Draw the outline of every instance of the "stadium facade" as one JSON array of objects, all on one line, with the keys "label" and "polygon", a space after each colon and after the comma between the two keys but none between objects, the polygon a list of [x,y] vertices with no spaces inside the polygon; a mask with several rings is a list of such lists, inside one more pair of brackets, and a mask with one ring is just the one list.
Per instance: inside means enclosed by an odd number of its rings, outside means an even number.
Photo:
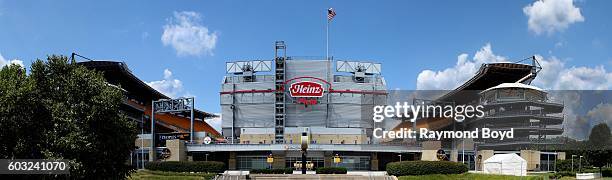
[{"label": "stadium facade", "polygon": [[[547,127],[562,124],[563,117],[551,117],[550,113],[561,113],[564,105],[548,102],[545,92],[528,84],[536,77],[540,67],[533,56],[530,63],[503,63],[483,64],[476,75],[459,87],[435,99],[429,99],[428,103],[449,102],[456,104],[482,104],[487,108],[486,117],[468,120],[461,124],[451,119],[420,119],[413,123],[389,120],[378,123],[372,122],[372,110],[374,106],[392,104],[379,63],[366,61],[334,60],[330,58],[296,57],[286,56],[284,52],[286,47],[283,42],[276,42],[275,47],[275,56],[273,60],[229,61],[226,66],[227,75],[223,78],[220,91],[222,114],[222,133],[225,141],[214,144],[191,144],[186,147],[194,160],[203,160],[204,156],[227,162],[230,169],[254,169],[272,167],[276,168],[301,166],[300,135],[306,131],[310,144],[307,156],[308,167],[337,166],[346,167],[350,170],[384,170],[387,163],[402,160],[440,160],[440,151],[448,160],[464,162],[472,169],[481,169],[479,164],[487,158],[500,153],[516,153],[529,161],[529,170],[540,171],[555,170],[551,165],[558,159],[564,159],[564,153],[547,151],[546,147],[532,145],[546,145],[548,136],[561,134],[564,129],[557,127]],[[448,139],[439,141],[423,139],[377,139],[372,136],[373,129],[378,127],[389,130],[405,127],[411,128],[424,127],[434,130],[454,130],[486,127],[497,130],[512,128],[517,129],[517,138],[507,142],[486,142],[481,139]],[[513,92],[517,97],[496,96],[500,92]],[[336,164],[333,157],[338,157],[342,160]],[[272,163],[266,162],[270,156],[274,158]],[[496,98],[490,99],[492,93]]]},{"label": "stadium facade", "polygon": [[[529,62],[483,64],[475,75],[456,89],[445,92],[436,98],[426,99],[426,103],[477,104],[485,106],[485,117],[468,119],[460,123],[450,118],[422,118],[414,122],[401,119],[393,119],[375,123],[372,119],[374,106],[392,104],[382,72],[382,64],[370,61],[335,60],[331,58],[299,57],[287,56],[284,42],[275,42],[274,58],[270,60],[231,61],[226,64],[226,75],[222,79],[219,91],[222,125],[220,134],[203,121],[216,115],[196,110],[194,141],[190,142],[183,136],[188,133],[189,115],[182,113],[161,113],[155,115],[156,147],[157,156],[148,157],[152,136],[148,129],[152,101],[169,98],[155,90],[134,76],[124,63],[109,61],[87,61],[80,64],[103,72],[109,83],[125,90],[126,100],[124,111],[131,112],[133,118],[142,127],[142,133],[135,143],[138,147],[133,156],[135,167],[151,159],[170,161],[224,161],[230,170],[296,167],[301,166],[301,144],[304,133],[308,138],[309,147],[306,156],[308,168],[339,166],[354,170],[384,170],[387,163],[397,161],[424,160],[446,160],[463,162],[469,165],[470,169],[480,170],[482,161],[498,153],[516,153],[528,161],[528,169],[534,171],[554,171],[554,161],[565,158],[564,153],[549,150],[556,144],[547,140],[562,134],[563,104],[552,102],[547,98],[546,92],[528,84],[536,77],[540,68],[534,56]],[[373,139],[373,129],[396,130],[404,128],[427,128],[431,130],[466,130],[484,127],[495,129],[517,128],[516,139],[494,142],[482,139]]]},{"label": "stadium facade", "polygon": [[[272,167],[297,167],[301,158],[300,146],[302,133],[308,133],[310,146],[307,155],[307,167],[314,168],[326,166],[342,166],[352,170],[374,170],[383,169],[386,163],[397,159],[398,152],[406,154],[405,160],[415,159],[417,148],[399,145],[384,145],[377,143],[371,136],[373,128],[383,124],[372,122],[372,106],[386,104],[387,91],[384,79],[381,75],[381,65],[375,62],[353,61],[334,61],[323,58],[303,57],[289,57],[285,55],[285,44],[278,41],[275,45],[275,60],[256,60],[228,62],[226,68],[227,75],[223,78],[220,95],[222,114],[222,134],[227,141],[223,144],[187,146],[193,153],[194,159],[202,153],[215,154],[223,153],[217,157],[228,158],[229,169],[255,169],[268,167],[267,157],[271,155],[274,159]],[[335,165],[331,159],[337,155],[343,160]]]}]

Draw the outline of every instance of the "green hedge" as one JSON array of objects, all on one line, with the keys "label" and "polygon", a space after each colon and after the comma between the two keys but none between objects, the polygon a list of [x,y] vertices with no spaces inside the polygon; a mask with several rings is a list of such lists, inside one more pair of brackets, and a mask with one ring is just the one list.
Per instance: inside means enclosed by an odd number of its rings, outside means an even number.
[{"label": "green hedge", "polygon": [[397,162],[387,163],[386,170],[389,175],[399,176],[416,175],[441,174],[459,174],[467,172],[468,168],[465,164],[457,162],[443,161],[405,161],[401,162]]},{"label": "green hedge", "polygon": [[276,169],[253,169],[248,172],[251,174],[292,174],[293,172],[292,168],[278,168]]},{"label": "green hedge", "polygon": [[[578,172],[578,169],[575,169],[575,172],[567,171],[561,171],[554,173],[549,176],[551,178],[572,177],[575,177],[577,172]],[[601,172],[602,176],[605,177],[612,177],[612,168],[603,168]],[[583,173],[598,173],[600,172],[599,169],[595,168],[597,169],[584,169],[580,172]]]},{"label": "green hedge", "polygon": [[220,173],[225,171],[225,164],[221,162],[211,161],[201,161],[187,162],[169,161],[164,162],[148,162],[145,166],[146,169],[156,171],[184,172],[199,172],[216,173]]},{"label": "green hedge", "polygon": [[[572,164],[571,160],[567,159],[569,160],[556,160],[555,164],[557,172],[558,171],[571,171],[572,169]],[[583,170],[588,167],[589,167],[586,161],[582,161],[582,167],[579,163],[580,161],[575,160],[573,164],[573,170],[577,171],[581,166]]]},{"label": "green hedge", "polygon": [[554,179],[559,179],[563,177],[575,177],[576,175],[576,173],[575,172],[567,171],[558,171],[560,172],[552,173],[549,175],[549,178]]},{"label": "green hedge", "polygon": [[[612,177],[612,168],[602,168],[601,173],[603,177]],[[582,172],[585,173],[600,173],[599,168],[596,168],[592,169],[585,169],[587,170],[583,169]]]},{"label": "green hedge", "polygon": [[315,169],[316,173],[317,174],[347,174],[347,169],[344,167],[320,167]]}]

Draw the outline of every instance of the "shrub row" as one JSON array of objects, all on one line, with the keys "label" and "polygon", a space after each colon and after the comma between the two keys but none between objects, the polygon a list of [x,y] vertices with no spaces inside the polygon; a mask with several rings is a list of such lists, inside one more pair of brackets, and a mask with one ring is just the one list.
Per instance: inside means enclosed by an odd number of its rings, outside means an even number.
[{"label": "shrub row", "polygon": [[225,165],[223,162],[209,161],[198,161],[188,162],[168,161],[163,162],[148,162],[144,167],[149,170],[159,171],[182,172],[198,172],[217,173],[222,173],[225,169]]},{"label": "shrub row", "polygon": [[575,172],[567,171],[557,171],[559,172],[549,174],[549,178],[554,179],[561,179],[563,177],[575,177]]},{"label": "shrub row", "polygon": [[[605,177],[612,177],[612,168],[602,168],[601,173],[602,176]],[[582,172],[587,173],[598,173],[600,172],[598,168],[594,168],[594,169],[583,170]]]},{"label": "shrub row", "polygon": [[253,169],[248,172],[251,174],[292,174],[293,172],[292,168],[277,168],[275,169]]},{"label": "shrub row", "polygon": [[[575,177],[577,172],[565,171],[561,171],[554,173],[549,176],[550,178],[554,178],[558,179],[562,177]],[[601,173],[603,177],[612,177],[612,168],[606,168],[602,169]],[[598,173],[600,172],[599,169],[589,169],[585,170],[582,170],[581,173]]]},{"label": "shrub row", "polygon": [[443,161],[405,161],[401,162],[397,162],[387,163],[386,170],[389,175],[399,176],[416,175],[441,174],[459,174],[467,172],[468,168],[465,164],[457,162]]},{"label": "shrub row", "polygon": [[320,167],[315,169],[317,175],[318,174],[347,174],[347,168],[343,167]]}]

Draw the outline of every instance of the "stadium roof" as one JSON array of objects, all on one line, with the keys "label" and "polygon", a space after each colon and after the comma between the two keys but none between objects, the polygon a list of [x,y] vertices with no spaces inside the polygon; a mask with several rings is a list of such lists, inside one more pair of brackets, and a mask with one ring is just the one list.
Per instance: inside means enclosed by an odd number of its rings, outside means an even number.
[{"label": "stadium roof", "polygon": [[543,90],[537,87],[525,84],[519,83],[503,83],[499,85],[494,87],[489,88],[481,92],[482,93],[492,90],[499,89],[512,88],[529,89],[540,91],[544,91]]},{"label": "stadium roof", "polygon": [[[77,63],[90,69],[94,69],[102,72],[108,83],[115,85],[129,92],[130,96],[142,102],[140,103],[149,104],[154,100],[165,99],[169,99],[171,98],[154,89],[144,82],[135,76],[124,62],[112,61],[84,61]],[[208,118],[217,117],[217,115],[199,110],[195,109],[194,112],[194,120],[203,122],[204,119]],[[199,129],[205,129],[211,131],[212,134],[220,134],[206,123],[200,123],[196,122],[195,127],[196,131]],[[185,113],[176,113],[180,118],[185,117],[190,117],[190,112]],[[172,124],[184,129],[183,123],[178,124],[179,121],[175,120]],[[177,118],[169,118],[173,120]],[[200,128],[199,126],[205,126]]]},{"label": "stadium roof", "polygon": [[[433,102],[452,102],[456,104],[466,104],[479,99],[479,93],[486,89],[489,89],[505,83],[509,83],[513,84],[529,75],[534,75],[527,81],[531,81],[537,74],[538,67],[536,65],[537,62],[533,59],[534,65],[515,63],[497,63],[483,64],[475,75],[470,79],[460,86],[437,99]],[[439,129],[450,126],[455,120],[448,118],[430,118],[428,119],[423,119],[417,120],[416,126],[417,128],[426,127],[432,129]],[[401,128],[412,128],[414,122],[407,121],[403,121],[392,129],[397,130]]]},{"label": "stadium roof", "polygon": [[[536,71],[536,66],[532,65],[515,63],[492,63],[488,64],[483,64],[475,75],[470,79],[460,86],[435,101],[455,102],[457,104],[462,104],[469,103],[471,100],[478,99],[480,91],[505,83],[514,83]],[[535,78],[535,75],[531,78]]]}]

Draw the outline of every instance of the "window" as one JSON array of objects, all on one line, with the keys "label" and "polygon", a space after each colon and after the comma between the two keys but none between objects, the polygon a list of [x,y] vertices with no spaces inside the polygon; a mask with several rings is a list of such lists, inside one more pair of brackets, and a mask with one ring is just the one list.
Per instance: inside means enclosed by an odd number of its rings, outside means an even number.
[{"label": "window", "polygon": [[237,161],[237,169],[264,169],[268,168],[269,165],[266,160],[267,156],[238,156],[236,157]]},{"label": "window", "polygon": [[339,163],[338,164],[339,167],[344,167],[348,169],[349,170],[370,170],[370,157],[368,156],[341,156],[341,162]]}]

